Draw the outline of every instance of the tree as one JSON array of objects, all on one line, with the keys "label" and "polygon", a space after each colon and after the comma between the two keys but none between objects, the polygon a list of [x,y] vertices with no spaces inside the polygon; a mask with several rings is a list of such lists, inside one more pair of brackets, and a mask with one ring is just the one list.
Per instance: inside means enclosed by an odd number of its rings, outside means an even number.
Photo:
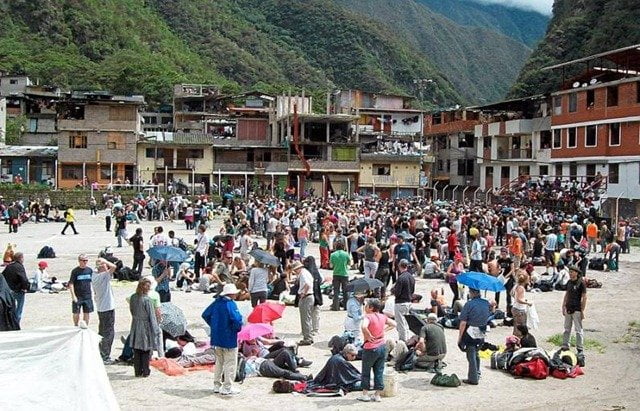
[{"label": "tree", "polygon": [[21,115],[16,117],[11,118],[7,118],[6,124],[6,128],[5,143],[8,145],[20,145],[22,140],[22,134],[25,130],[26,126],[26,117]]}]

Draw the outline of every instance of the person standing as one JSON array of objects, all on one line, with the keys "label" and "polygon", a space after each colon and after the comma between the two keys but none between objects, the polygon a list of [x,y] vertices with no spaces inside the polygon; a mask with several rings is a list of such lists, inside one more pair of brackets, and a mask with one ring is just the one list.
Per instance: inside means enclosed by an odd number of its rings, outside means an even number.
[{"label": "person standing", "polygon": [[92,277],[92,285],[95,297],[96,307],[99,322],[98,329],[98,333],[102,338],[99,345],[99,348],[102,359],[105,364],[113,364],[110,355],[111,349],[115,333],[115,301],[113,291],[110,283],[116,269],[116,265],[101,257],[97,262],[97,271]]},{"label": "person standing", "polygon": [[347,293],[346,288],[349,278],[348,270],[349,268],[350,256],[345,250],[345,243],[338,241],[335,244],[335,250],[331,255],[330,260],[330,264],[333,270],[332,289],[333,287],[333,302],[331,310],[334,311],[339,311],[341,306],[340,299],[340,294],[342,294],[343,303],[346,306]]},{"label": "person standing", "polygon": [[29,283],[24,266],[24,256],[22,252],[18,252],[13,255],[13,261],[6,267],[2,273],[11,291],[10,292],[15,302],[16,309],[15,314],[16,320],[19,327],[23,311],[25,299],[25,294],[29,288]]},{"label": "person standing", "polygon": [[85,254],[78,255],[78,266],[72,270],[69,282],[69,289],[72,299],[72,312],[74,325],[78,326],[80,314],[81,310],[83,313],[83,320],[88,325],[89,323],[90,313],[94,311],[94,307],[92,297],[92,282],[93,270],[87,266],[89,259]]},{"label": "person standing", "polygon": [[300,314],[301,331],[303,338],[297,345],[309,345],[313,344],[313,339],[312,332],[313,328],[312,317],[312,312],[314,308],[315,299],[313,289],[313,277],[309,271],[305,268],[303,264],[299,262],[295,262],[292,267],[292,271],[298,276],[298,306]]},{"label": "person standing", "polygon": [[378,263],[381,257],[381,252],[376,243],[375,237],[371,236],[367,238],[367,243],[362,247],[358,248],[357,252],[362,252],[364,255],[364,261],[363,266],[364,270],[364,274],[366,278],[375,278],[378,268]]},{"label": "person standing", "polygon": [[143,263],[145,258],[144,249],[144,242],[142,234],[143,232],[142,228],[137,228],[134,235],[128,240],[132,244],[133,250],[133,259],[132,270],[140,276],[142,275]]},{"label": "person standing", "polygon": [[18,228],[20,221],[20,209],[17,202],[14,202],[11,207],[10,206],[8,210],[9,224],[9,233],[17,233]]},{"label": "person standing", "polygon": [[514,304],[511,308],[511,312],[513,319],[513,335],[520,338],[521,336],[518,326],[527,324],[527,310],[533,304],[525,298],[526,287],[529,285],[529,276],[525,273],[527,272],[521,269],[517,271],[517,285],[511,291]]},{"label": "person standing", "polygon": [[593,218],[589,218],[589,223],[586,228],[586,231],[589,248],[588,251],[591,252],[596,253],[597,251],[598,231],[598,227]]},{"label": "person standing", "polygon": [[171,295],[170,291],[169,282],[171,274],[171,269],[166,261],[157,261],[152,270],[152,274],[155,279],[157,283],[156,290],[160,296],[161,303],[171,301]]},{"label": "person standing", "polygon": [[408,260],[402,259],[398,264],[399,270],[401,274],[398,277],[396,283],[393,288],[393,293],[395,296],[394,315],[397,325],[399,339],[406,342],[408,338],[407,334],[410,330],[405,316],[410,313],[412,296],[415,290],[415,280],[409,269],[408,271],[409,264]]},{"label": "person standing", "polygon": [[266,302],[268,292],[269,272],[267,268],[260,262],[256,261],[249,272],[248,289],[250,295],[252,308],[261,303]]},{"label": "person standing", "polygon": [[296,233],[300,249],[300,254],[302,260],[306,257],[306,249],[308,244],[309,236],[309,230],[307,227],[306,223],[302,222]]},{"label": "person standing", "polygon": [[203,223],[198,226],[198,232],[196,236],[195,243],[195,260],[194,271],[196,279],[199,279],[200,275],[200,270],[205,268],[206,264],[206,258],[208,253],[209,243],[209,238],[206,234],[206,227]]},{"label": "person standing", "polygon": [[[545,261],[546,271],[547,273],[550,266],[552,269],[552,274],[556,272],[555,254],[557,247],[558,242],[557,237],[556,230],[552,230],[546,237],[545,248],[544,257],[545,255]],[[595,237],[594,240],[594,253],[596,248],[595,243]],[[597,226],[593,224],[596,228],[596,235],[597,233]]]},{"label": "person standing", "polygon": [[151,290],[151,282],[147,277],[140,279],[135,294],[130,297],[129,302],[129,306],[132,319],[129,336],[129,343],[133,351],[133,358],[134,372],[136,377],[148,377],[150,373],[149,363],[151,358],[151,354],[153,350],[158,348],[156,336],[159,332],[159,328],[156,311],[151,300],[148,295]]},{"label": "person standing", "polygon": [[105,227],[107,232],[111,232],[112,216],[112,200],[107,200],[104,211],[105,217]]},{"label": "person standing", "polygon": [[479,231],[476,229],[473,236],[474,240],[472,243],[470,259],[469,271],[480,272],[484,272],[483,265],[483,251],[482,240]]},{"label": "person standing", "polygon": [[364,318],[363,307],[363,303],[367,294],[365,291],[355,291],[347,302],[347,315],[344,324],[345,333],[349,333],[352,335],[354,343],[358,344],[362,342],[361,337],[361,332],[362,322]]},{"label": "person standing", "polygon": [[[202,314],[202,318],[209,326],[211,330],[211,337],[210,344],[214,349],[216,357],[216,365],[214,371],[214,383],[213,392],[225,395],[236,395],[240,391],[232,385],[236,374],[238,351],[237,336],[242,326],[242,317],[234,300],[239,291],[234,284],[225,284],[220,296],[210,305],[205,310]],[[221,381],[224,374],[224,383]]]},{"label": "person standing", "polygon": [[[396,323],[385,315],[381,313],[382,307],[380,300],[376,299],[370,299],[365,306],[365,316],[361,328],[363,334],[364,340],[362,356],[362,395],[358,400],[366,402],[372,401],[377,402],[381,401],[380,395],[384,387],[384,382],[383,377],[387,353],[385,343],[385,331],[392,329],[396,326]],[[371,387],[370,382],[371,371],[373,371],[374,377],[374,387],[375,393],[369,397],[368,391]]]},{"label": "person standing", "polygon": [[117,247],[120,248],[122,247],[122,243],[123,237],[126,242],[126,223],[127,221],[125,213],[121,208],[116,211],[116,227]]},{"label": "person standing", "polygon": [[584,313],[585,311],[587,299],[587,289],[582,277],[582,273],[580,269],[572,265],[569,269],[570,280],[567,283],[562,305],[562,311],[564,318],[563,346],[569,347],[570,336],[573,327],[576,333],[576,347],[579,355],[582,353],[583,349],[584,336],[582,323],[585,317]]},{"label": "person standing", "polygon": [[462,382],[472,385],[478,385],[480,374],[480,360],[478,352],[480,346],[483,344],[488,320],[490,315],[490,306],[488,301],[481,298],[479,290],[470,288],[469,293],[471,299],[464,305],[459,317],[460,322],[459,327],[458,346],[466,355],[468,363],[468,377]]},{"label": "person standing", "polygon": [[61,233],[63,235],[65,235],[66,229],[69,227],[71,227],[75,235],[79,234],[76,230],[75,226],[74,224],[76,220],[74,215],[74,211],[72,207],[68,207],[64,215],[65,221],[66,223]]}]

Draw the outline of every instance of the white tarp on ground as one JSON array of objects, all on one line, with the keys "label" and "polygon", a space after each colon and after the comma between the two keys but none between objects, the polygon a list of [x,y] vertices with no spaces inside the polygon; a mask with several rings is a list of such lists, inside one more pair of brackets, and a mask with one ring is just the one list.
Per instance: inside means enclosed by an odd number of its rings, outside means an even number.
[{"label": "white tarp on ground", "polygon": [[34,330],[0,332],[0,410],[115,410],[119,409],[98,350],[99,337],[94,331],[77,327],[46,327]]}]

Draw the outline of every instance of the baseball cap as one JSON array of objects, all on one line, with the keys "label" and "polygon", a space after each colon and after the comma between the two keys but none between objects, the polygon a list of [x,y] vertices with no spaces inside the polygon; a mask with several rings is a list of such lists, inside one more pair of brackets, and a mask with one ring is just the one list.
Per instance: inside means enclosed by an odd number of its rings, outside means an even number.
[{"label": "baseball cap", "polygon": [[45,261],[41,261],[38,263],[38,267],[41,268],[46,268],[48,267],[48,263]]}]

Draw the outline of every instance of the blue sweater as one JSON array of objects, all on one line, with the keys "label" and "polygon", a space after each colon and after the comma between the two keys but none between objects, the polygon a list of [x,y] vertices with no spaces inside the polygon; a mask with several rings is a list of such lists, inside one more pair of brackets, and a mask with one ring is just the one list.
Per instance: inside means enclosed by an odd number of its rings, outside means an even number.
[{"label": "blue sweater", "polygon": [[237,348],[237,335],[242,326],[242,317],[235,302],[227,297],[220,296],[210,306],[206,308],[202,315],[203,320],[208,324],[211,330],[211,337],[210,342],[211,346],[225,348]]}]

